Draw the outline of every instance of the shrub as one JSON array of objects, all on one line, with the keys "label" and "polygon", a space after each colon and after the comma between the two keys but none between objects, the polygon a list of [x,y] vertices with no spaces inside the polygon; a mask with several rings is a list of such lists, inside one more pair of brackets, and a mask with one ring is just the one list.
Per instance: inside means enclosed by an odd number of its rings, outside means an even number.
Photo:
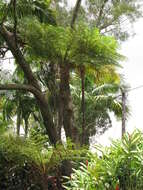
[{"label": "shrub", "polygon": [[31,189],[38,190],[53,190],[57,190],[63,189],[61,183],[62,175],[66,175],[66,171],[72,166],[75,168],[78,168],[80,162],[86,159],[87,150],[83,148],[76,150],[73,144],[70,141],[64,149],[64,145],[57,145],[56,148],[45,146],[42,148],[43,139],[41,142],[29,139],[25,139],[23,138],[10,135],[1,135],[0,138],[0,189],[3,190],[26,190],[24,189],[33,190]]},{"label": "shrub", "polygon": [[109,148],[105,148],[100,146],[96,146],[96,149],[101,152],[100,157],[97,153],[95,154],[90,154],[90,160],[87,167],[82,164],[80,169],[76,170],[72,170],[75,172],[71,176],[71,178],[66,185],[66,189],[71,190],[79,190],[77,189],[84,190],[93,190],[91,189],[98,190],[115,190],[118,185],[122,190],[139,190],[143,189],[143,134],[139,131],[135,131],[132,135],[126,134],[122,141],[117,140],[112,142],[112,144]]},{"label": "shrub", "polygon": [[[45,156],[40,151],[36,145],[31,141],[16,137],[10,136],[1,136],[0,141],[0,189],[4,190],[8,190],[31,189],[37,190],[35,189],[43,189],[44,183],[44,179],[43,177],[45,173],[44,170],[44,166],[46,162]],[[46,156],[47,158],[48,160],[48,156]]]}]

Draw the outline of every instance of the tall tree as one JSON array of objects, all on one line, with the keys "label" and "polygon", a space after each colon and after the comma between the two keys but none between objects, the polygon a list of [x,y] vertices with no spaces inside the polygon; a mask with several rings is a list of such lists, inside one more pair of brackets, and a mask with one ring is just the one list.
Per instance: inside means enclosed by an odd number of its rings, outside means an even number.
[{"label": "tall tree", "polygon": [[[97,26],[99,29],[101,33],[106,34],[104,35],[110,34],[114,35],[117,39],[124,40],[130,36],[131,32],[131,30],[127,30],[126,25],[131,26],[132,23],[140,17],[142,13],[140,4],[136,1],[123,1],[125,0],[119,1],[113,1],[103,0],[99,1],[87,0],[85,2],[86,6],[80,6],[79,11],[79,13],[77,19],[77,24],[81,23],[82,22],[87,22],[91,28],[92,27]],[[83,133],[84,135],[85,121],[85,116],[84,111],[85,113],[84,96],[84,79],[85,75],[86,75],[84,66],[82,64],[79,69],[81,78],[82,86],[82,108],[83,118],[82,122],[83,128]],[[61,15],[60,12],[64,13],[64,16],[66,13],[66,16],[63,23],[60,21],[59,23],[63,25],[68,25],[69,23],[69,19],[70,17],[67,10],[67,3],[65,3],[65,6],[61,8],[57,0],[56,7],[58,12],[59,9],[58,16]],[[71,10],[70,15],[75,14],[73,14],[75,9]]]},{"label": "tall tree", "polygon": [[[109,76],[110,75],[106,76],[106,71],[102,71],[102,76],[98,77],[98,80],[95,74],[94,76],[95,78],[90,77],[94,75],[88,73],[85,78],[85,107],[86,105],[85,114],[85,119],[86,117],[85,124],[85,136],[83,140],[82,135],[82,115],[81,111],[82,109],[80,104],[82,97],[82,93],[80,88],[81,86],[80,81],[80,77],[79,79],[78,74],[75,74],[72,78],[73,82],[71,87],[72,91],[73,100],[75,117],[75,125],[79,127],[80,134],[78,139],[80,144],[84,144],[89,145],[89,139],[90,137],[95,135],[99,135],[105,132],[108,128],[112,126],[112,120],[110,114],[112,112],[114,113],[117,118],[121,120],[122,112],[122,103],[120,93],[120,81],[117,74],[116,74],[112,72],[111,76],[111,80]],[[95,84],[95,80],[96,78],[96,86]],[[104,85],[103,83],[104,80]]]},{"label": "tall tree", "polygon": [[[71,48],[70,46],[72,45],[68,44],[67,43],[67,48],[65,54],[63,58],[63,60],[60,64],[60,97],[61,104],[63,115],[63,125],[65,130],[66,136],[71,138],[74,142],[75,141],[76,133],[78,132],[76,128],[73,124],[74,124],[73,120],[74,118],[72,101],[70,87],[70,81],[69,83],[70,77],[70,71],[71,67],[70,62],[68,59],[68,55]],[[72,30],[74,29],[74,25],[77,18],[81,3],[81,0],[77,0],[73,13],[72,19],[70,25],[70,26]]]}]

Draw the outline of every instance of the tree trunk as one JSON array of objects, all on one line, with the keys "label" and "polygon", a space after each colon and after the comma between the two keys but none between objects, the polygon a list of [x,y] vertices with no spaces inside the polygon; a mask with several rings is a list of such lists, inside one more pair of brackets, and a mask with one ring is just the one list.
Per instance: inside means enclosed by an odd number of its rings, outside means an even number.
[{"label": "tree trunk", "polygon": [[24,122],[25,122],[25,126],[24,130],[25,132],[24,137],[27,138],[28,134],[28,119],[25,119]]},{"label": "tree trunk", "polygon": [[71,94],[70,87],[70,81],[69,83],[70,77],[70,73],[68,64],[64,63],[64,65],[60,65],[60,100],[61,104],[63,111],[62,109],[63,115],[63,126],[65,131],[66,137],[71,139],[74,143],[76,143],[78,142],[77,135],[78,131],[76,127],[74,125],[74,118],[73,107]]},{"label": "tree trunk", "polygon": [[46,82],[46,84],[51,94],[53,100],[52,109],[54,113],[54,122],[57,132],[57,137],[59,142],[61,142],[61,134],[62,122],[63,124],[62,119],[62,103],[61,105],[59,98],[60,100],[59,95],[59,84],[57,82],[56,77],[56,73],[58,73],[58,69],[57,65],[52,62],[50,62],[49,67],[47,70],[48,72],[47,71],[44,77]]},{"label": "tree trunk", "polygon": [[49,137],[50,142],[55,145],[56,145],[57,141],[58,143],[58,138],[57,133],[53,120],[52,114],[50,110],[48,102],[43,94],[41,94],[40,98],[35,96],[37,100],[37,103],[41,112],[41,113],[43,120],[44,125],[46,129],[46,131]]},{"label": "tree trunk", "polygon": [[124,90],[121,90],[122,96],[122,139],[124,137],[126,130],[126,95]]},{"label": "tree trunk", "polygon": [[82,67],[80,70],[81,77],[81,81],[82,95],[81,105],[82,115],[82,146],[84,144],[85,140],[85,69]]},{"label": "tree trunk", "polygon": [[42,181],[42,189],[44,190],[48,190],[49,189],[48,186],[49,182],[48,181],[48,176],[44,173],[43,172]]},{"label": "tree trunk", "polygon": [[73,13],[72,20],[71,21],[71,25],[70,23],[72,30],[74,27],[74,25],[77,18],[78,14],[81,4],[82,0],[77,0],[76,3]]},{"label": "tree trunk", "polygon": [[60,65],[60,100],[62,104],[63,110],[62,109],[63,113],[63,126],[65,130],[66,136],[67,137],[68,137],[72,139],[73,120],[73,109],[71,96],[70,89],[69,81],[70,77],[69,67],[65,64],[64,65]]},{"label": "tree trunk", "polygon": [[63,123],[63,112],[62,105],[63,104],[59,103],[58,114],[58,118],[57,127],[58,139],[62,140],[61,139],[61,131]]},{"label": "tree trunk", "polygon": [[17,110],[17,116],[16,129],[17,136],[20,136],[20,131],[21,117],[21,112],[19,108]]}]

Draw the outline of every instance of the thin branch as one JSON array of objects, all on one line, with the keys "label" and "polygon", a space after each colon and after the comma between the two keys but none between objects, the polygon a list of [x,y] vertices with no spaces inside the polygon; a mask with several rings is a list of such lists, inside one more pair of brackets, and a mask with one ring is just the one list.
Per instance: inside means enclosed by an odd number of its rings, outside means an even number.
[{"label": "thin branch", "polygon": [[[100,31],[104,30],[111,26],[113,26],[117,23],[117,19],[112,18],[110,21],[110,22],[107,23],[102,25],[102,26],[99,27]],[[120,25],[121,25],[127,21],[128,21],[128,18],[125,19],[118,22]],[[116,27],[115,28],[116,30]]]},{"label": "thin branch", "polygon": [[[109,29],[108,28],[112,26],[119,25],[117,24],[111,23],[113,24],[108,25],[106,29],[104,27],[103,30],[105,30],[103,33],[101,28],[101,32],[103,35],[110,32],[115,32],[113,31],[117,30],[117,27],[113,27]],[[121,20],[120,25],[127,21],[127,19],[126,19],[122,21]],[[128,32],[129,30],[129,28],[124,31],[124,32]],[[129,24],[131,23],[127,23],[126,26],[127,29],[127,26],[131,25]]]},{"label": "thin branch", "polygon": [[96,27],[97,25],[97,28],[100,23],[102,17],[103,11],[105,6],[108,1],[109,0],[104,0],[102,5],[101,6],[97,20]]}]

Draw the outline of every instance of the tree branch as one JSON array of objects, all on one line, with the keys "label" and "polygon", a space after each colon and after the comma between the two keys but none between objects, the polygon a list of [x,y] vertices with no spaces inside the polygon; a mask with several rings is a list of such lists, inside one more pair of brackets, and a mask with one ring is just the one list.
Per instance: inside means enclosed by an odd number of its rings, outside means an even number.
[{"label": "tree branch", "polygon": [[73,15],[70,26],[71,26],[72,30],[74,27],[74,25],[77,18],[78,13],[80,8],[81,2],[83,0],[77,0],[74,10]]},{"label": "tree branch", "polygon": [[16,84],[12,83],[14,84],[0,84],[0,91],[3,90],[21,90],[30,92],[34,94],[37,94],[37,92],[36,88],[32,87],[34,86],[21,84]]},{"label": "tree branch", "polygon": [[98,27],[100,24],[100,22],[102,17],[103,11],[105,6],[108,1],[109,0],[104,0],[102,5],[101,6],[97,20],[96,26]]}]

